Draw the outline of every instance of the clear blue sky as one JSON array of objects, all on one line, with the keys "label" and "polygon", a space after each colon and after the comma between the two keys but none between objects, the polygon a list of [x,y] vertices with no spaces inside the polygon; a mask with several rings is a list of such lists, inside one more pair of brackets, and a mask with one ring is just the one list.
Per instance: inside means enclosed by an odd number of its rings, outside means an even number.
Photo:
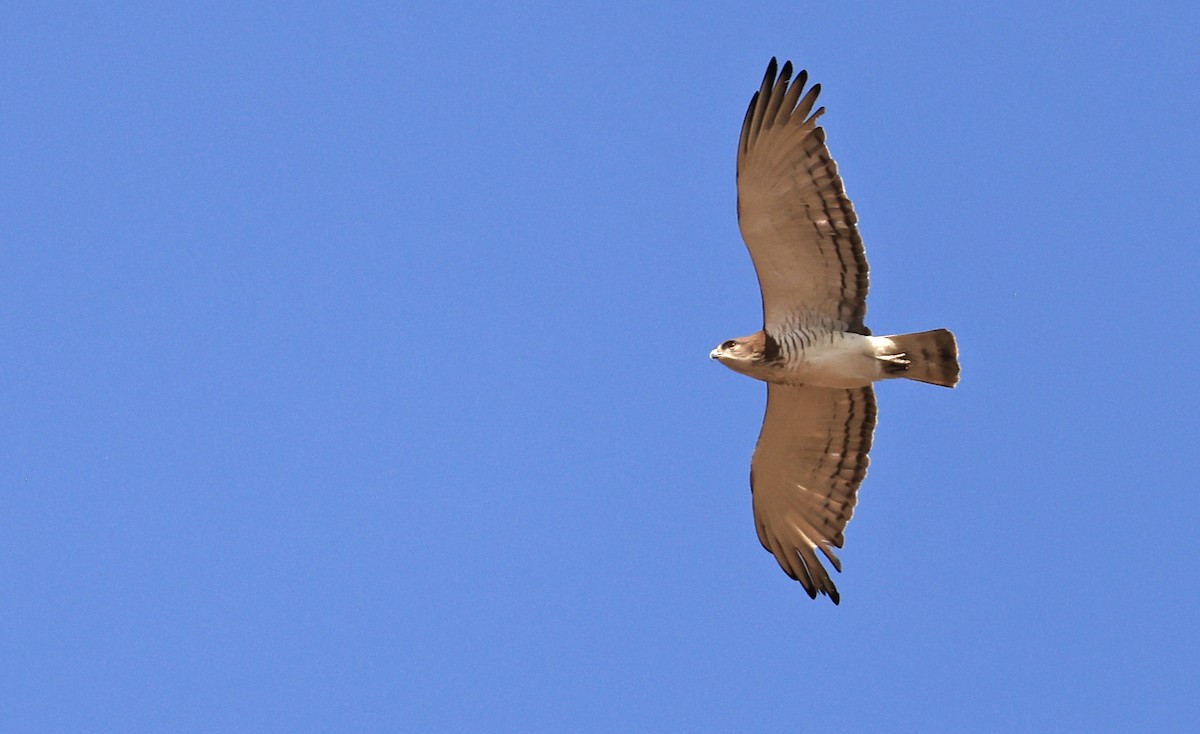
[{"label": "clear blue sky", "polygon": [[[1200,14],[1194,3],[1017,3],[518,3],[261,7],[8,3],[0,14],[0,712],[5,731],[1180,731],[1200,720],[1200,512],[1197,508],[1197,319]],[[829,140],[859,213],[873,275],[868,323],[878,334],[949,326],[960,338],[964,381],[954,392],[906,382],[881,385],[874,460],[846,539],[841,607],[808,598],[757,543],[746,482],[765,389],[707,359],[714,344],[760,327],[757,285],[734,219],[734,152],[744,108],[770,57],[791,58],[822,84]]]}]

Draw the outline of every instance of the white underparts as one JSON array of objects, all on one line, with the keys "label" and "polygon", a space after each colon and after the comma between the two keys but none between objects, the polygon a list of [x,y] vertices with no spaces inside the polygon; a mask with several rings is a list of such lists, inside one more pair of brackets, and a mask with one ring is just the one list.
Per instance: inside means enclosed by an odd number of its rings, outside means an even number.
[{"label": "white underparts", "polygon": [[884,378],[885,375],[877,355],[892,345],[875,343],[888,340],[845,332],[829,331],[810,331],[803,329],[778,337],[781,358],[779,365],[771,370],[772,374],[766,377],[766,381],[839,388],[862,387]]}]

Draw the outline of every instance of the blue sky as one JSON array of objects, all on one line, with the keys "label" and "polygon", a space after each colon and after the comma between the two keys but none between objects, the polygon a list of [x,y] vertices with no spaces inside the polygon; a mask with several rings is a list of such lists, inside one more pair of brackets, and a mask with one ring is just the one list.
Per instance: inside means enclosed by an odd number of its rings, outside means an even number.
[{"label": "blue sky", "polygon": [[[1196,305],[1200,13],[1193,4],[1020,3],[966,3],[458,4],[328,6],[9,4],[0,13],[0,305],[0,717],[12,731],[1180,731],[1199,719],[1197,476]],[[954,392],[906,382],[881,385],[873,462],[843,552],[842,605],[810,601],[756,541],[746,480],[765,389],[708,361],[712,346],[760,327],[757,283],[734,220],[734,151],[744,108],[770,57],[791,58],[822,84],[829,141],[859,214],[873,274],[868,323],[879,334],[949,326],[959,335],[964,380]]]}]

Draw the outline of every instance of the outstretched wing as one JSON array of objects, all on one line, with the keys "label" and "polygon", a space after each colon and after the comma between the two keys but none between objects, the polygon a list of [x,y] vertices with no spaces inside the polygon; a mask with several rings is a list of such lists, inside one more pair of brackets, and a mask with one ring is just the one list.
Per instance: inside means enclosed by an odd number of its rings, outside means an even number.
[{"label": "outstretched wing", "polygon": [[865,477],[876,417],[876,406],[872,387],[840,389],[768,384],[768,400],[764,421],[752,462],[751,483],[755,521],[760,541],[788,575],[800,582],[813,599],[819,591],[830,596],[836,605],[839,601],[838,590],[815,553],[818,547],[839,572],[842,566],[830,547],[843,547],[843,531],[854,511],[857,489]]},{"label": "outstretched wing", "polygon": [[770,334],[796,329],[796,319],[814,316],[839,321],[847,331],[869,334],[863,323],[869,282],[867,261],[852,204],[847,197],[837,167],[826,146],[824,130],[815,123],[825,108],[812,111],[821,87],[815,84],[802,96],[808,73],[803,71],[792,81],[792,63],[787,61],[776,79],[776,60],[772,58],[760,89],[751,99],[742,128],[737,161],[738,210],[740,230],[754,262],[762,294],[765,330]]}]

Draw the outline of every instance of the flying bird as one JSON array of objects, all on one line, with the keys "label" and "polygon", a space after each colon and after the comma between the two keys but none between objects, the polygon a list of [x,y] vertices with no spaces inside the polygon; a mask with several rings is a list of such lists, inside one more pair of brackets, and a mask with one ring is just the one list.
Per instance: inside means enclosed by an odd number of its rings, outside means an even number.
[{"label": "flying bird", "polygon": [[832,549],[844,547],[844,530],[855,509],[857,490],[866,475],[876,416],[873,382],[900,377],[952,388],[960,379],[956,338],[946,329],[890,336],[873,336],[865,324],[868,267],[855,213],[826,144],[825,130],[816,124],[825,107],[813,111],[821,85],[808,88],[805,70],[793,78],[790,60],[779,69],[773,57],[759,89],[751,98],[742,126],[737,157],[738,225],[754,264],[762,296],[763,328],[755,334],[722,342],[709,355],[734,371],[767,382],[767,402],[764,420],[751,463],[750,485],[758,539],[790,577],[800,582],[810,597],[826,593],[836,605],[841,598],[817,551],[840,573],[842,565]]}]

